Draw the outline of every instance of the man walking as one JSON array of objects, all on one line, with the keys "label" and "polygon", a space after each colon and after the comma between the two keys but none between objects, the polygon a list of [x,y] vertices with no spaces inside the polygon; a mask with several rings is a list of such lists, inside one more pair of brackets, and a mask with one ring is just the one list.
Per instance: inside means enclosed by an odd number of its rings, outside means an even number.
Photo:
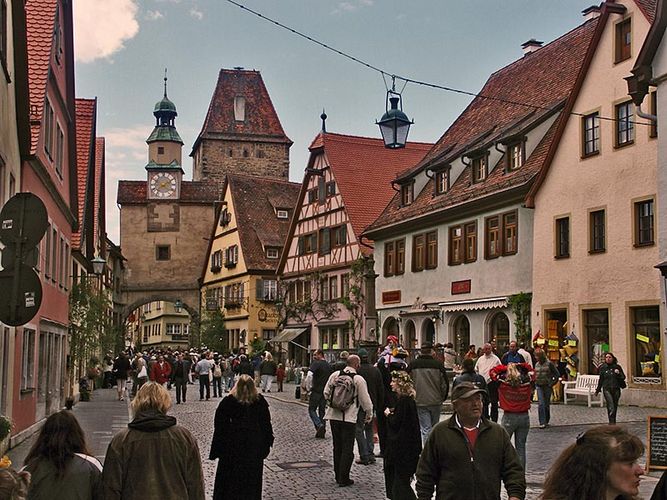
[{"label": "man walking", "polygon": [[126,393],[126,387],[128,375],[130,368],[130,362],[127,357],[125,352],[121,352],[118,357],[114,362],[112,370],[116,380],[118,395],[118,400],[123,401]]},{"label": "man walking", "polygon": [[176,360],[174,364],[174,368],[172,374],[172,382],[175,387],[176,393],[176,403],[180,405],[181,399],[184,404],[186,400],[188,377],[191,367],[191,363],[189,360],[185,360],[182,354],[178,353],[176,356]]},{"label": "man walking", "polygon": [[150,380],[156,382],[161,385],[166,384],[170,377],[171,373],[171,367],[168,362],[165,361],[163,355],[159,355],[157,361],[152,364],[150,371]]},{"label": "man walking", "polygon": [[426,342],[421,345],[419,357],[410,363],[407,370],[413,379],[416,393],[415,399],[418,413],[422,440],[422,444],[425,442],[433,426],[439,422],[442,404],[447,398],[449,391],[449,383],[444,364],[433,358],[432,343]]},{"label": "man walking", "polygon": [[511,363],[525,363],[527,362],[524,356],[519,352],[517,342],[512,340],[509,345],[509,350],[503,356],[501,360],[501,364],[507,365]]},{"label": "man walking", "polygon": [[526,485],[524,470],[505,430],[499,425],[482,417],[482,396],[483,390],[468,382],[464,382],[453,388],[452,399],[454,407],[454,416],[435,427],[427,440],[419,461],[416,474],[416,487],[418,499],[431,499],[435,488],[437,498],[452,500],[487,500],[500,498],[501,480],[508,493],[509,500],[524,500]]},{"label": "man walking", "polygon": [[485,343],[483,346],[483,355],[478,358],[475,367],[475,371],[485,379],[487,385],[488,397],[490,405],[490,414],[486,402],[485,407],[484,414],[490,416],[490,418],[493,422],[497,422],[498,418],[498,381],[491,381],[490,373],[491,369],[501,364],[500,359],[494,354],[490,343]]},{"label": "man walking", "polygon": [[331,372],[330,365],[325,361],[322,349],[317,349],[313,355],[313,361],[311,362],[305,382],[305,388],[310,393],[308,412],[316,430],[315,438],[324,438],[326,429],[324,419],[326,405],[326,401],[323,395],[324,389]]},{"label": "man walking", "polygon": [[204,399],[204,391],[206,395],[206,401],[210,400],[210,373],[212,369],[212,363],[210,360],[211,356],[210,352],[205,354],[195,367],[195,371],[198,376],[199,380],[200,392],[200,401]]},{"label": "man walking", "polygon": [[[382,378],[380,371],[374,366],[369,363],[369,355],[367,349],[361,348],[358,352],[361,362],[357,372],[366,382],[367,387],[375,414],[380,408],[384,408],[384,390]],[[375,462],[374,449],[374,440],[373,421],[367,421],[365,412],[360,407],[358,415],[355,432],[358,449],[360,458],[355,462],[366,466]]]},{"label": "man walking", "polygon": [[373,408],[365,380],[356,374],[360,364],[360,358],[356,355],[350,355],[347,359],[347,366],[342,370],[334,372],[330,375],[324,390],[324,398],[331,401],[324,418],[330,422],[333,441],[333,454],[334,468],[336,481],[341,488],[355,484],[349,476],[354,456],[354,445],[356,422],[360,407],[365,413],[365,421],[372,421]]}]

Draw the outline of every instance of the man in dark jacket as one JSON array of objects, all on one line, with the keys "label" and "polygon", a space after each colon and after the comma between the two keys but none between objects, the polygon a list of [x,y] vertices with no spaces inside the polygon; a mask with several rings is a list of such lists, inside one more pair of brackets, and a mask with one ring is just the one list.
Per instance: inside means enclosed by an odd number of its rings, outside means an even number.
[{"label": "man in dark jacket", "polygon": [[125,396],[128,373],[130,369],[130,362],[124,352],[121,352],[114,362],[112,371],[116,380],[118,393],[118,400],[123,401]]},{"label": "man in dark jacket", "polygon": [[468,382],[462,382],[453,389],[452,398],[455,413],[451,418],[437,425],[429,435],[419,461],[416,474],[416,487],[418,499],[432,499],[434,487],[438,500],[496,500],[500,498],[501,479],[507,491],[509,500],[524,500],[526,485],[523,467],[506,431],[499,425],[482,417],[482,395],[485,391]]},{"label": "man in dark jacket", "polygon": [[317,349],[313,354],[313,360],[310,365],[304,385],[309,392],[309,403],[308,412],[316,430],[316,438],[324,439],[326,429],[324,419],[326,404],[323,394],[325,386],[331,373],[331,368],[324,358],[324,353],[322,349]]},{"label": "man in dark jacket", "polygon": [[423,444],[425,442],[433,426],[439,422],[442,404],[447,398],[449,391],[449,383],[444,364],[434,358],[431,343],[425,342],[420,349],[420,356],[409,365],[408,370],[413,379],[416,393],[415,399],[417,407]]},{"label": "man in dark jacket", "polygon": [[[373,406],[375,413],[380,408],[384,408],[384,390],[382,378],[380,371],[374,366],[369,363],[369,355],[367,349],[361,348],[358,352],[361,362],[357,372],[366,381],[367,387]],[[374,451],[374,442],[373,421],[365,422],[365,412],[360,409],[356,426],[356,439],[360,457],[356,462],[360,464],[367,465],[375,462]]]},{"label": "man in dark jacket", "polygon": [[191,369],[191,361],[188,359],[184,359],[183,355],[177,352],[171,377],[171,381],[176,390],[176,404],[184,403],[186,402],[188,376]]}]

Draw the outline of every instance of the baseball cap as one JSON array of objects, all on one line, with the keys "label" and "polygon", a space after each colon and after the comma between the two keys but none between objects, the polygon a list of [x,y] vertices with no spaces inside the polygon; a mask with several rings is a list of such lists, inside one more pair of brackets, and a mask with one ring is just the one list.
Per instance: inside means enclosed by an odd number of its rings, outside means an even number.
[{"label": "baseball cap", "polygon": [[485,389],[481,389],[474,384],[470,382],[462,382],[456,386],[452,392],[452,403],[460,399],[465,399],[470,397],[478,393],[486,393]]}]

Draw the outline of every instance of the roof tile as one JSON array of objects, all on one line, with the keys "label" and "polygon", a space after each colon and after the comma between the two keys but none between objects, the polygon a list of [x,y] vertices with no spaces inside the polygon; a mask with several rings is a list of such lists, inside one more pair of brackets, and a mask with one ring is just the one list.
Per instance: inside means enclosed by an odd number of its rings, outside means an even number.
[{"label": "roof tile", "polygon": [[[182,181],[180,197],[179,201],[183,202],[198,203],[214,202],[219,199],[219,192],[217,184],[200,181]],[[118,184],[117,204],[144,204],[155,201],[147,199],[147,182],[140,180],[120,180]]]},{"label": "roof tile", "polygon": [[77,177],[78,219],[79,223],[78,230],[72,234],[72,247],[80,250],[82,232],[85,230],[84,224],[90,222],[85,220],[85,216],[84,211],[87,205],[86,200],[89,187],[90,177],[96,175],[91,160],[91,152],[93,151],[95,110],[96,110],[96,100],[77,98],[75,103],[76,115],[76,143]]}]

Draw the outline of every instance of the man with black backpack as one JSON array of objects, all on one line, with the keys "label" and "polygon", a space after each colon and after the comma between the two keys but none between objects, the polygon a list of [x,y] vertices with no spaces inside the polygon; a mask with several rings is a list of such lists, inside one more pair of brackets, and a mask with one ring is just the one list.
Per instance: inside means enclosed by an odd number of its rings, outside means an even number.
[{"label": "man with black backpack", "polygon": [[363,409],[366,415],[366,421],[370,421],[373,417],[373,407],[364,378],[356,374],[360,364],[360,358],[356,355],[350,355],[347,359],[347,366],[343,369],[332,373],[328,380],[324,390],[324,396],[328,403],[325,419],[330,421],[333,443],[334,468],[336,481],[340,487],[351,486],[354,482],[350,477],[350,472],[354,457],[354,449],[355,431],[359,408]]}]

